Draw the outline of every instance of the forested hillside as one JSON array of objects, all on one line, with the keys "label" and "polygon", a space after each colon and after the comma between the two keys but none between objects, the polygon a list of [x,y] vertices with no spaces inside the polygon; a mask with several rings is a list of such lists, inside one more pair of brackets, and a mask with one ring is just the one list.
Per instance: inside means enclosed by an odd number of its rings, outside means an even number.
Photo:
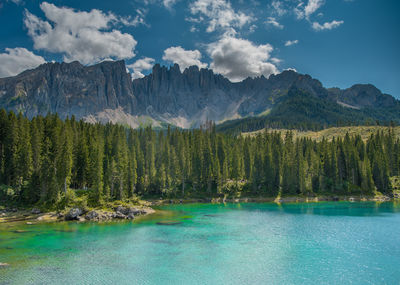
[{"label": "forested hillside", "polygon": [[215,126],[211,123],[198,130],[168,130],[164,132],[156,132],[150,128],[135,130],[112,124],[91,124],[73,119],[61,120],[57,115],[39,116],[30,120],[22,116],[0,110],[0,170],[0,200],[31,204],[56,205],[64,200],[73,189],[81,189],[87,196],[90,204],[99,205],[106,201],[127,199],[140,195],[146,197],[216,196],[224,194],[233,195],[259,195],[271,197],[276,195],[353,194],[373,194],[377,191],[387,194],[391,193],[390,177],[400,175],[400,139],[391,131],[374,134],[365,142],[360,136],[347,136],[338,139],[317,141],[306,138],[293,139],[293,133],[289,132],[283,138],[279,132],[263,132],[253,136],[233,136],[215,132]]},{"label": "forested hillside", "polygon": [[366,126],[383,125],[387,126],[399,124],[399,112],[400,104],[394,101],[393,106],[383,107],[377,106],[373,108],[369,106],[362,108],[352,108],[346,107],[334,101],[321,97],[314,96],[307,91],[295,88],[291,88],[288,92],[287,96],[278,101],[274,108],[267,114],[260,116],[243,118],[235,120],[227,121],[217,126],[217,130],[229,133],[251,132],[268,128],[280,128],[317,131],[330,127],[355,126],[368,125]]}]

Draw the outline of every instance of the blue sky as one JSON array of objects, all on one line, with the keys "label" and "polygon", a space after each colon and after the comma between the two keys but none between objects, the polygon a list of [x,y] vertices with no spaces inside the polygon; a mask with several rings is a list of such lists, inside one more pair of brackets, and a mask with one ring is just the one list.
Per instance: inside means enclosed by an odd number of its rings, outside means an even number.
[{"label": "blue sky", "polygon": [[239,81],[249,76],[269,75],[290,68],[317,78],[327,87],[347,88],[356,83],[372,83],[384,92],[400,98],[400,16],[400,1],[394,0],[236,0],[133,0],[129,1],[87,0],[50,1],[44,2],[33,0],[0,0],[0,77],[10,76],[48,61],[70,61],[77,60],[88,65],[109,59],[124,59],[133,77],[140,77],[149,73],[154,62],[169,65],[175,62],[183,69],[188,66],[209,67],[233,81]]}]

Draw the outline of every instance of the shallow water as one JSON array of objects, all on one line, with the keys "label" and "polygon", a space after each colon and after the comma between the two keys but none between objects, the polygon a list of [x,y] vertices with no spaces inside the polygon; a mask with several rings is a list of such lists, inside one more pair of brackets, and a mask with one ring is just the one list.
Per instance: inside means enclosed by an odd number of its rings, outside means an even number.
[{"label": "shallow water", "polygon": [[[133,223],[129,222],[104,224],[86,223],[67,223],[24,225],[0,224],[0,262],[8,262],[10,266],[0,269],[0,284],[198,284],[400,284],[400,204],[391,203],[366,203],[329,202],[323,203],[286,204],[280,205],[271,203],[259,204],[202,204],[176,205],[163,207],[164,212]],[[175,221],[170,225],[159,225],[159,221]],[[28,231],[21,233],[13,232],[18,229]]]}]

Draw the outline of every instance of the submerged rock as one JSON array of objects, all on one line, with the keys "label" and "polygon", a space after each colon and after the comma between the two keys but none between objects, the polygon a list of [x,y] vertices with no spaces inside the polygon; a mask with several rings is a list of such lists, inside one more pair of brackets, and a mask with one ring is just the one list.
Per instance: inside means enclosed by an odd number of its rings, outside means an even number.
[{"label": "submerged rock", "polygon": [[181,219],[191,219],[194,217],[190,215],[184,215],[186,216],[182,216]]},{"label": "submerged rock", "polygon": [[183,223],[179,221],[161,221],[156,223],[158,225],[177,225]]},{"label": "submerged rock", "polygon": [[25,230],[16,230],[12,232],[17,233],[26,233],[30,231]]},{"label": "submerged rock", "polygon": [[58,230],[54,230],[57,232],[62,232],[67,233],[74,232],[78,231],[75,229],[62,229]]},{"label": "submerged rock", "polygon": [[0,262],[0,268],[3,267],[7,267],[10,265],[8,263],[4,263]]}]

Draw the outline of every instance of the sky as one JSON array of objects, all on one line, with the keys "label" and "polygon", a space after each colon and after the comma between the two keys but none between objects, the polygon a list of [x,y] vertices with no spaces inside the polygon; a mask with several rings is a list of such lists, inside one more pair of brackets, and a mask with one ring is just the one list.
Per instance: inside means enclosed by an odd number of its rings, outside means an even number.
[{"label": "sky", "polygon": [[178,62],[182,71],[193,64],[203,68],[210,68],[234,82],[240,81],[248,77],[267,76],[291,69],[319,79],[325,87],[347,88],[357,83],[372,83],[382,91],[400,99],[400,5],[399,0],[156,0],[78,0],[39,1],[35,0],[0,0],[0,77],[12,76],[46,62],[69,62],[77,60],[86,65],[91,65],[106,60],[124,59],[133,78],[139,78],[151,72],[152,66],[156,63],[168,66]]}]

